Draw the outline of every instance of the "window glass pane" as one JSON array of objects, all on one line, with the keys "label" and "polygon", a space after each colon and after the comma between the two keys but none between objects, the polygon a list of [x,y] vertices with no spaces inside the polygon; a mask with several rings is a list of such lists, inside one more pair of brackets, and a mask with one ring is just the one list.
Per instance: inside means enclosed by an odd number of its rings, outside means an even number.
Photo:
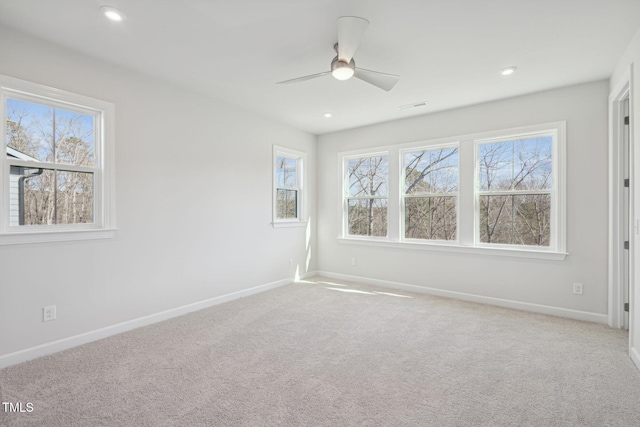
[{"label": "window glass pane", "polygon": [[376,236],[386,236],[387,232],[387,199],[359,199],[357,200],[348,200],[348,233],[351,235]]},{"label": "window glass pane", "polygon": [[276,179],[278,187],[297,187],[297,160],[293,158],[290,158],[282,156],[278,156],[276,162]]},{"label": "window glass pane", "polygon": [[73,112],[57,108],[55,111],[55,145],[56,159],[55,163],[60,164],[64,164],[88,166],[93,166],[95,162],[94,145],[94,117],[90,115]]},{"label": "window glass pane", "polygon": [[511,204],[513,196],[480,196],[480,241],[484,243],[489,243],[512,244],[513,221],[512,214],[513,210]]},{"label": "window glass pane", "polygon": [[278,219],[297,218],[298,214],[297,215],[298,202],[297,198],[298,194],[298,191],[294,190],[277,189],[276,206],[276,216]]},{"label": "window glass pane", "polygon": [[375,157],[368,157],[348,160],[349,196],[353,197],[360,196],[387,196],[388,156],[377,156]]},{"label": "window glass pane", "polygon": [[518,190],[535,189],[550,189],[552,186],[552,136],[544,136],[546,137],[532,138],[522,140],[514,141],[514,188]]},{"label": "window glass pane", "polygon": [[12,166],[10,172],[10,225],[43,225],[93,223],[94,192],[93,173],[84,173],[32,168],[26,168]]},{"label": "window glass pane", "polygon": [[509,190],[512,188],[513,176],[513,141],[505,142],[485,144],[480,144],[478,152],[479,159],[479,187],[481,191],[500,190]]},{"label": "window glass pane", "polygon": [[62,164],[93,166],[95,162],[94,143],[94,119],[92,115],[83,114],[25,101],[8,98],[6,105],[6,115],[7,131],[6,140],[8,156],[28,160]]},{"label": "window glass pane", "polygon": [[64,171],[58,171],[56,178],[57,191],[56,192],[56,224],[70,224],[93,223],[93,174],[89,173],[84,173]]},{"label": "window glass pane", "polygon": [[43,169],[29,169],[12,167],[10,178],[10,198],[12,202],[10,206],[10,210],[13,214],[13,216],[18,218],[18,222],[11,225],[38,225],[55,224],[55,171]]},{"label": "window glass pane", "polygon": [[514,244],[541,246],[550,246],[550,228],[551,196],[546,194],[536,195],[522,195],[514,196]]},{"label": "window glass pane", "polygon": [[479,187],[481,191],[502,190],[550,189],[552,185],[552,150],[553,138],[549,136],[545,136],[479,145]]},{"label": "window glass pane", "polygon": [[409,197],[405,198],[405,238],[439,240],[455,240],[457,227],[456,218],[456,197],[452,196],[447,197],[436,196],[432,197]]},{"label": "window glass pane", "polygon": [[7,127],[6,142],[7,147],[17,151],[7,150],[7,156],[20,158],[26,160],[53,162],[53,108],[24,101],[7,98],[6,104],[6,123]]},{"label": "window glass pane", "polygon": [[529,195],[490,196],[480,196],[480,241],[484,243],[491,243],[538,246],[550,246],[550,216],[551,196],[547,194],[531,194]]},{"label": "window glass pane", "polygon": [[447,193],[457,191],[458,181],[458,148],[447,148],[445,149],[426,150],[408,153],[404,154],[405,176],[405,194],[432,193]]}]

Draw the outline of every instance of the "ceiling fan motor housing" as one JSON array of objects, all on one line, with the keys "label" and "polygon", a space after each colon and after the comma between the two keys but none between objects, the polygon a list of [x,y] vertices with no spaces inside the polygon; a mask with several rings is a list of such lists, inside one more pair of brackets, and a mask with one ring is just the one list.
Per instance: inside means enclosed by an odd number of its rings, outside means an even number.
[{"label": "ceiling fan motor housing", "polygon": [[334,78],[341,80],[346,80],[353,76],[355,72],[355,62],[352,58],[349,63],[340,60],[337,55],[332,61],[331,66],[331,72]]}]

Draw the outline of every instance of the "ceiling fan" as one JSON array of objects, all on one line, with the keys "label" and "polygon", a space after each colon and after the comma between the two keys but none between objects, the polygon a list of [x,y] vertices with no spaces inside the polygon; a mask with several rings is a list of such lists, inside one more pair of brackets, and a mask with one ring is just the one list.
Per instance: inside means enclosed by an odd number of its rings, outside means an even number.
[{"label": "ceiling fan", "polygon": [[330,71],[328,71],[278,82],[277,84],[287,84],[300,82],[331,74],[338,80],[347,80],[352,77],[357,78],[386,91],[390,91],[399,80],[399,76],[360,68],[356,68],[355,62],[353,56],[359,45],[362,37],[369,23],[366,19],[352,16],[344,16],[337,19],[337,24],[338,42],[334,46],[337,56],[331,61]]}]

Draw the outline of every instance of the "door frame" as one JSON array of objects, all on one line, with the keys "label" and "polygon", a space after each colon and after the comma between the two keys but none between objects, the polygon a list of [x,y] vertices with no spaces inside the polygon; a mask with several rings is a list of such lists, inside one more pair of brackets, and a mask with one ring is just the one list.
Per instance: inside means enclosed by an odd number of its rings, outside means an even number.
[{"label": "door frame", "polygon": [[623,161],[629,161],[629,174],[628,178],[631,185],[629,192],[629,226],[628,283],[629,289],[634,285],[634,238],[639,226],[635,223],[633,186],[634,180],[634,148],[631,139],[629,143],[628,159],[624,158],[623,144],[625,131],[623,121],[625,115],[624,106],[625,99],[631,101],[631,74],[629,69],[618,86],[612,90],[609,96],[609,232],[608,265],[608,323],[610,327],[620,329],[624,327],[624,304],[625,300],[623,279],[624,275],[624,242],[622,236],[625,225],[623,221],[624,215],[623,207],[624,195],[624,170]]}]

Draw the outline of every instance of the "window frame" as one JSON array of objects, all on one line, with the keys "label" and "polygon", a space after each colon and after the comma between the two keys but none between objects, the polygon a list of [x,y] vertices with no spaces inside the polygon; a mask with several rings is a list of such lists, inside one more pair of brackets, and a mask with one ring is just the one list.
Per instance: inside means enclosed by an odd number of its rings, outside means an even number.
[{"label": "window frame", "polygon": [[[31,82],[25,81],[0,74],[0,136],[4,138],[4,149],[3,158],[0,162],[0,245],[112,238],[115,232],[114,180],[113,171],[114,129],[114,105],[108,102]],[[19,100],[94,116],[94,151],[95,159],[93,167],[39,162],[11,158],[7,155],[6,134],[7,130],[6,119],[7,98]],[[38,165],[45,166],[41,169],[56,171],[88,172],[93,174],[93,223],[75,224],[28,225],[16,226],[10,224],[10,180],[9,173],[12,166],[36,169]]]},{"label": "window frame", "polygon": [[[400,172],[400,225],[399,234],[401,242],[418,243],[434,243],[448,245],[459,245],[459,227],[458,223],[460,206],[460,147],[459,141],[452,142],[405,148],[399,150]],[[406,173],[405,154],[420,151],[430,151],[451,148],[458,148],[457,181],[457,191],[452,193],[425,193],[418,195],[410,195],[406,194],[405,185]],[[455,197],[456,203],[456,238],[452,240],[410,238],[406,237],[406,198],[412,198],[439,197]]]},{"label": "window frame", "polygon": [[[564,123],[555,123],[557,124],[542,125],[531,127],[526,131],[495,137],[479,138],[474,140],[474,155],[475,165],[474,176],[475,180],[474,187],[475,224],[474,231],[474,238],[475,246],[482,247],[492,247],[508,249],[516,249],[561,252],[565,252],[565,235],[564,231],[565,217],[564,211],[566,206],[565,195],[565,175],[566,163],[561,169],[560,162],[564,162],[565,149],[565,128]],[[552,139],[551,150],[551,168],[552,184],[549,189],[532,191],[514,190],[495,192],[480,190],[480,162],[479,149],[482,144],[506,142],[549,135]],[[480,196],[491,194],[501,193],[505,195],[513,195],[529,193],[549,194],[551,198],[549,246],[518,245],[510,244],[486,243],[480,241]]]},{"label": "window frame", "polygon": [[[355,239],[381,241],[388,241],[390,232],[389,201],[391,190],[391,157],[388,151],[363,151],[361,152],[353,152],[348,155],[342,157],[342,210],[343,214],[342,229],[342,235],[350,239]],[[387,163],[389,168],[387,176],[387,196],[349,196],[349,161],[355,159],[379,157],[383,157],[387,156]],[[387,224],[385,236],[353,235],[349,233],[349,200],[369,200],[372,199],[382,199],[387,201]]]},{"label": "window frame", "polygon": [[[296,150],[276,145],[273,145],[272,172],[272,224],[273,228],[302,226],[306,225],[306,200],[304,187],[305,183],[304,174],[305,176],[306,153],[301,151]],[[277,218],[277,193],[278,189],[294,190],[297,191],[297,214],[296,218]],[[296,160],[296,170],[297,186],[293,187],[278,187],[277,182],[277,161],[278,157],[284,157]]]},{"label": "window frame", "polygon": [[[558,222],[560,214],[558,199],[558,181],[557,176],[559,171],[557,159],[559,152],[559,129],[536,131],[499,137],[478,139],[474,140],[475,178],[474,192],[475,214],[475,228],[474,240],[476,246],[483,247],[526,248],[541,250],[547,248],[551,251],[556,251],[558,246],[562,246],[559,241],[560,233]],[[517,190],[513,188],[509,190],[480,190],[480,147],[484,144],[492,144],[504,142],[511,142],[536,137],[552,137],[551,154],[552,165],[551,169],[552,183],[551,188],[539,190]],[[514,196],[534,193],[539,194],[547,194],[551,197],[549,246],[520,245],[499,243],[488,243],[480,241],[480,197],[495,195]]]},{"label": "window frame", "polygon": [[[342,232],[337,238],[338,243],[376,246],[415,250],[432,250],[446,252],[515,257],[562,261],[568,254],[566,250],[566,121],[553,122],[426,140],[374,147],[367,149],[338,153],[342,177]],[[552,233],[550,247],[539,246],[479,244],[479,207],[477,189],[479,184],[478,180],[477,141],[511,139],[545,132],[555,133],[552,150],[554,199],[552,199]],[[459,150],[458,171],[457,224],[457,240],[453,241],[404,238],[404,168],[403,153],[457,145]],[[346,159],[372,156],[386,153],[389,157],[388,228],[387,238],[347,235],[348,222],[345,200]]]}]

